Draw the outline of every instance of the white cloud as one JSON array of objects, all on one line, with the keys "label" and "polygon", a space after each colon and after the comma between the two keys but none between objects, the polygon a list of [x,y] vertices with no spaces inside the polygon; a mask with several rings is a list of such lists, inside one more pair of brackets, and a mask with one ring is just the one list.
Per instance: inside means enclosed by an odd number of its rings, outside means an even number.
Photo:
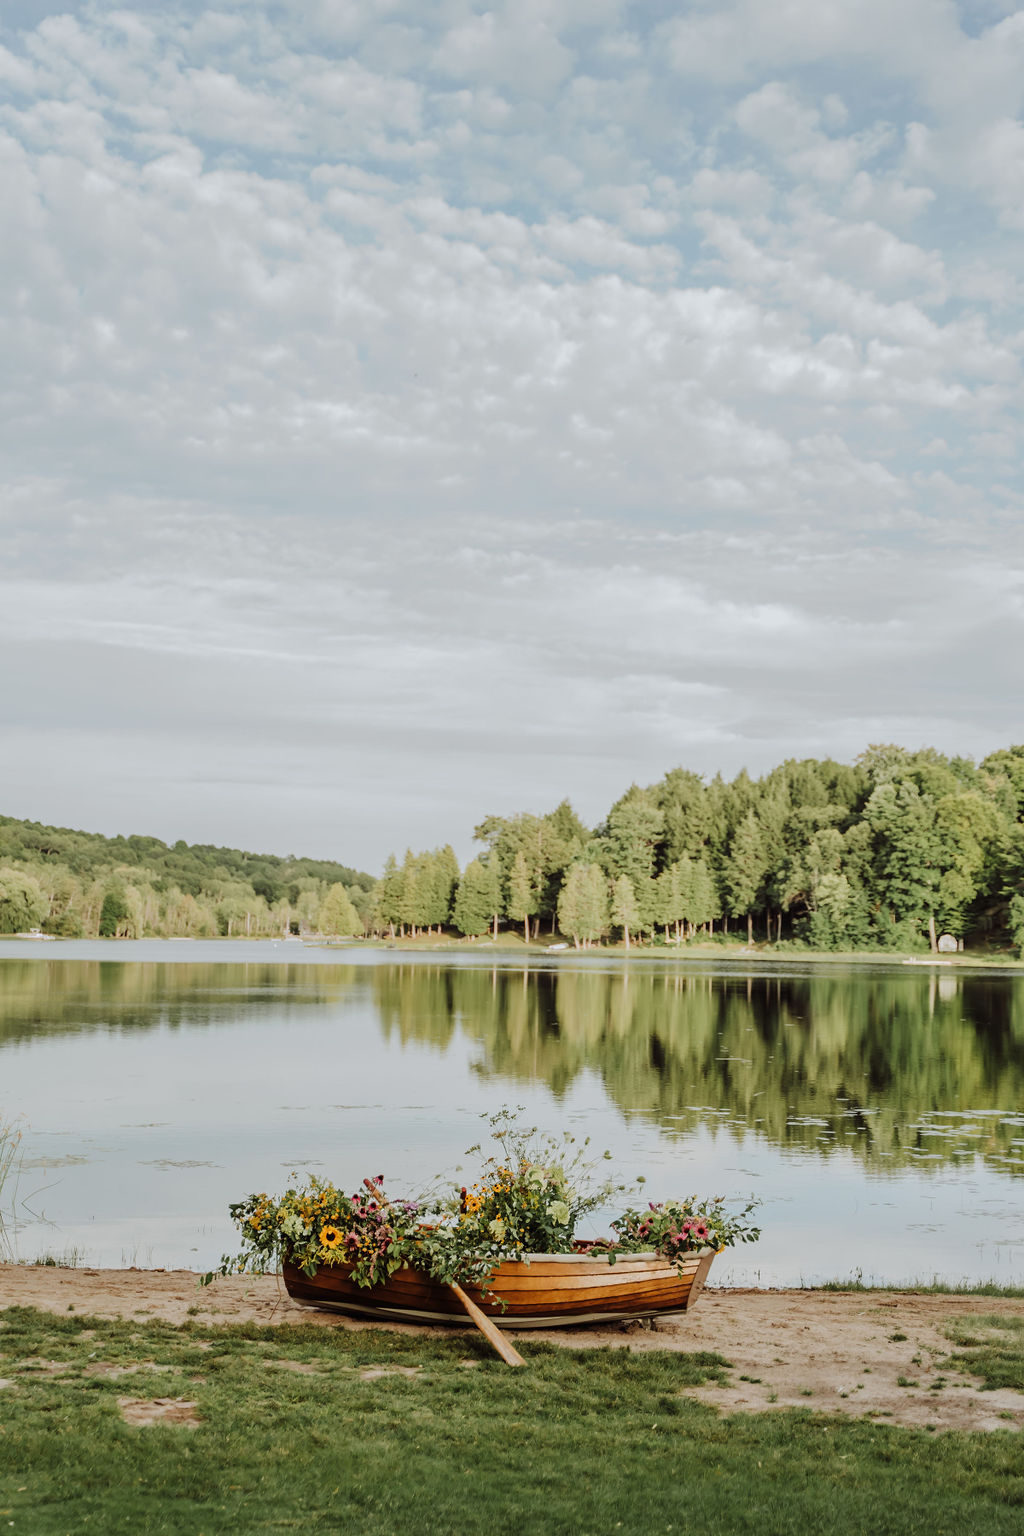
[{"label": "white cloud", "polygon": [[[856,752],[862,728],[977,751],[1013,735],[1013,692],[991,667],[1021,617],[1017,588],[993,589],[985,545],[998,537],[1007,567],[1022,560],[1020,327],[1021,29],[1014,15],[972,30],[948,0],[694,7],[662,28],[613,0],[542,0],[495,6],[254,2],[245,17],[203,6],[118,8],[92,3],[1,37],[0,148],[8,238],[0,247],[0,431],[9,481],[0,500],[6,559],[0,626],[27,645],[2,762],[15,812],[108,826],[123,804],[145,828],[147,773],[160,777],[160,812],[188,835],[311,848],[377,866],[390,845],[460,839],[482,813],[575,796],[595,819],[624,785],[686,760],[699,769],[759,767],[801,751]],[[374,819],[328,847],[315,836],[337,781]],[[294,837],[295,800],[254,787],[292,774],[308,787],[309,820]]]}]

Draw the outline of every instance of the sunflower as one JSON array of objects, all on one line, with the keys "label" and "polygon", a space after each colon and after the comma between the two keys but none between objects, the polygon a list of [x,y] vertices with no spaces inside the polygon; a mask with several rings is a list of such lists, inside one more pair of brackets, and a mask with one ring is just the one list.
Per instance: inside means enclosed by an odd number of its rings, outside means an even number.
[{"label": "sunflower", "polygon": [[322,1227],[320,1234],[320,1241],[323,1248],[328,1249],[335,1249],[340,1245],[343,1239],[343,1234],[339,1228],[330,1224]]}]

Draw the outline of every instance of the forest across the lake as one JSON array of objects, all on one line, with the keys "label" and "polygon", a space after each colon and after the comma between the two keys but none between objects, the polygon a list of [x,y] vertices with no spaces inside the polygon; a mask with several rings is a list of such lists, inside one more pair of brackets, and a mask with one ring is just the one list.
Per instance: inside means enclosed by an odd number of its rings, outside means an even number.
[{"label": "forest across the lake", "polygon": [[876,744],[849,765],[826,759],[788,760],[757,780],[744,771],[728,782],[676,767],[652,786],[631,785],[596,827],[587,827],[565,799],[549,813],[486,817],[473,831],[482,851],[463,868],[450,845],[389,856],[380,879],[334,861],[263,854],[137,835],[108,837],[0,816],[0,934],[34,930],[62,937],[225,936],[265,937],[291,933],[398,939],[454,934],[469,938],[518,932],[524,942],[560,935],[580,949],[611,942],[680,945],[717,939],[845,952],[935,950],[942,934],[977,952],[1024,951],[1024,745],[997,750],[981,760]]}]

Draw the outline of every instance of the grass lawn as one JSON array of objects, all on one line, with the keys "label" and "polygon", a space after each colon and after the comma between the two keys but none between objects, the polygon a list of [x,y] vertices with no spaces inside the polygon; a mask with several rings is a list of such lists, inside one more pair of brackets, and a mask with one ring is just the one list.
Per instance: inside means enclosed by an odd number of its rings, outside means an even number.
[{"label": "grass lawn", "polygon": [[980,1378],[988,1389],[1008,1388],[1024,1393],[1024,1316],[977,1315],[957,1321],[949,1330],[951,1339],[959,1347],[956,1354],[942,1362],[943,1366],[958,1369]]},{"label": "grass lawn", "polygon": [[[11,1307],[0,1318],[0,1455],[0,1532],[215,1536],[280,1531],[493,1536],[506,1531],[570,1536],[697,1531],[801,1536],[903,1533],[1018,1536],[1024,1525],[1024,1447],[1016,1430],[986,1435],[934,1434],[795,1411],[726,1418],[685,1396],[686,1386],[721,1377],[727,1364],[715,1355],[566,1350],[543,1344],[526,1344],[527,1369],[511,1371],[467,1336],[427,1338],[293,1326],[270,1329],[102,1321]],[[966,1344],[1002,1382],[1024,1361],[1021,1329],[972,1320]],[[118,1405],[124,1398],[186,1400],[198,1424],[129,1425]]]}]

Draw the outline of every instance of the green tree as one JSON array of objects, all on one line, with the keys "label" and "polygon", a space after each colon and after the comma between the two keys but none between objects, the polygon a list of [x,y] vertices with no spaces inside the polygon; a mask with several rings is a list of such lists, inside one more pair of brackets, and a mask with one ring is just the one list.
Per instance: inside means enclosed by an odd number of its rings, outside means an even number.
[{"label": "green tree", "polygon": [[572,937],[576,948],[587,948],[601,937],[606,930],[609,921],[607,887],[607,880],[601,867],[595,863],[580,862],[571,865],[566,874],[558,904],[558,919],[561,930]]},{"label": "green tree", "polygon": [[480,859],[475,859],[468,864],[461,878],[455,897],[453,912],[453,924],[463,935],[477,937],[493,926],[496,935],[497,917],[501,901],[500,879],[496,865],[486,863]]},{"label": "green tree", "polygon": [[122,926],[129,920],[129,912],[123,887],[116,887],[108,890],[104,897],[100,916],[98,933],[100,937],[111,937],[124,936],[121,932]]},{"label": "green tree", "polygon": [[636,889],[654,877],[665,826],[664,815],[651,794],[635,785],[612,807],[601,837],[602,861],[608,873],[613,879],[622,874],[628,875]]},{"label": "green tree", "polygon": [[458,860],[450,844],[434,852],[430,882],[429,897],[426,909],[426,919],[429,927],[436,927],[438,933],[451,922],[453,901],[460,877]]},{"label": "green tree", "polygon": [[690,907],[688,915],[691,929],[706,926],[713,929],[714,920],[721,915],[721,900],[716,882],[705,858],[701,857],[693,863],[689,897]]},{"label": "green tree", "polygon": [[979,766],[979,774],[988,797],[995,802],[1008,821],[1021,821],[1024,817],[1024,745],[1016,745],[1006,749],[1000,749],[986,757]]},{"label": "green tree", "polygon": [[676,943],[680,942],[682,922],[689,917],[692,899],[693,863],[685,854],[664,870],[658,878],[658,892],[659,896],[658,919],[664,926],[667,940],[670,928],[674,926]]},{"label": "green tree", "polygon": [[384,869],[383,874],[374,891],[373,917],[375,926],[378,931],[386,927],[390,932],[391,937],[395,938],[396,926],[402,922],[402,914],[404,887],[404,872],[399,867],[394,854],[389,854]]},{"label": "green tree", "polygon": [[[554,811],[544,816],[524,814],[509,818],[490,816],[474,829],[474,837],[487,845],[489,862],[498,864],[503,891],[509,896],[512,871],[517,853],[522,853],[530,883],[536,895],[536,904],[530,911],[551,919],[553,928],[559,890],[568,865],[578,858],[588,835],[568,801],[563,801]],[[525,920],[517,913],[513,913],[506,900],[505,912],[516,921]]]},{"label": "green tree", "polygon": [[697,774],[680,768],[669,771],[652,792],[652,797],[664,817],[664,857],[670,864],[686,857],[698,858],[704,850],[711,828],[711,807],[703,781]]},{"label": "green tree", "polygon": [[16,868],[0,868],[0,933],[15,933],[29,931],[40,926],[48,915],[49,902],[39,881],[32,875]]},{"label": "green tree", "polygon": [[728,910],[736,917],[747,915],[748,944],[753,942],[753,911],[759,902],[763,891],[763,883],[768,870],[768,862],[763,831],[755,812],[751,808],[746,814],[734,834],[723,869],[723,884]]},{"label": "green tree", "polygon": [[351,900],[348,891],[343,883],[337,882],[330,885],[320,905],[317,923],[320,932],[332,936],[354,936],[364,933],[362,920]]},{"label": "green tree", "polygon": [[1024,894],[1017,893],[1012,896],[1009,905],[1009,918],[1012,938],[1020,956],[1024,959]]},{"label": "green tree", "polygon": [[516,851],[509,876],[509,893],[506,908],[508,914],[514,921],[521,922],[524,927],[524,942],[529,942],[530,934],[530,917],[538,908],[538,894],[532,881],[524,852],[521,848]]},{"label": "green tree", "polygon": [[934,802],[911,778],[889,779],[877,785],[868,802],[865,815],[876,837],[876,876],[880,901],[891,911],[892,925],[883,930],[883,938],[896,948],[914,942],[915,936],[927,931],[933,952],[937,947],[935,917],[943,859],[943,853]]},{"label": "green tree", "polygon": [[939,878],[937,901],[938,920],[943,930],[962,938],[968,925],[969,911],[982,890],[989,889],[995,884],[998,866],[997,857],[1000,840],[1006,825],[996,803],[975,789],[958,794],[945,796],[937,802],[935,810],[943,868]]},{"label": "green tree", "polygon": [[628,951],[630,947],[630,935],[631,929],[635,932],[640,922],[640,908],[632,882],[627,875],[621,874],[614,882],[612,890],[611,910],[610,914],[612,923],[623,930],[625,946]]}]

